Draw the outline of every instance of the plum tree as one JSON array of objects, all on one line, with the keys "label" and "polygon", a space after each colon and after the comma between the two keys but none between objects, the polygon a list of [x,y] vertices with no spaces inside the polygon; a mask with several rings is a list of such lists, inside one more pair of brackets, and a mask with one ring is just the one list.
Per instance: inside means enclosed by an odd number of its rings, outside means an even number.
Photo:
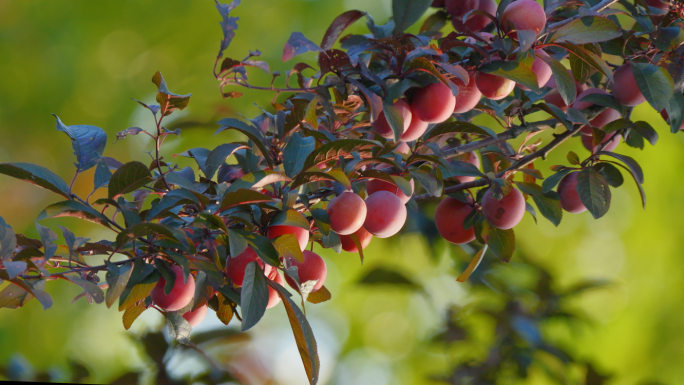
[{"label": "plum tree", "polygon": [[501,19],[501,24],[504,31],[513,38],[517,38],[517,32],[512,30],[509,23],[513,24],[516,30],[529,30],[534,31],[537,35],[545,28],[546,22],[546,14],[542,6],[533,0],[517,0],[510,3],[504,10]]},{"label": "plum tree", "polygon": [[561,207],[565,210],[571,213],[580,213],[586,211],[587,209],[580,199],[577,189],[577,178],[579,174],[577,172],[573,172],[563,177],[558,186],[558,191],[560,198]]},{"label": "plum tree", "polygon": [[[581,130],[583,134],[591,135],[592,131],[591,127],[602,128],[607,124],[620,118],[620,113],[612,108],[606,108],[606,109],[590,121],[591,126],[584,126]],[[604,90],[596,88],[589,88],[578,95],[575,101],[572,105],[573,108],[580,110],[593,106],[593,103],[587,101],[583,101],[584,97],[591,94],[595,94],[608,95],[608,93]]]},{"label": "plum tree", "polygon": [[247,247],[245,250],[236,256],[232,256],[227,260],[226,267],[226,272],[228,277],[236,287],[242,286],[244,280],[245,270],[249,263],[255,261],[263,268],[265,264],[259,258],[257,254],[252,247]]},{"label": "plum tree", "polygon": [[497,5],[494,0],[447,0],[443,3],[447,11],[451,16],[451,20],[454,27],[457,31],[466,32],[469,30],[472,32],[478,32],[485,28],[492,23],[491,19],[482,15],[472,15],[467,19],[465,23],[462,21],[464,16],[469,12],[475,10],[480,10],[488,13],[491,15],[496,15]]},{"label": "plum tree", "polygon": [[[393,131],[390,125],[385,116],[384,110],[372,124],[374,131],[381,136],[386,138],[390,138],[394,137]],[[400,99],[394,102],[393,106],[397,108],[401,116],[403,123],[403,132],[406,132],[410,126],[412,118],[411,108],[405,99]]]},{"label": "plum tree", "polygon": [[472,110],[480,101],[482,94],[478,88],[476,82],[475,75],[471,75],[467,85],[461,80],[457,78],[454,78],[453,82],[459,87],[459,92],[455,100],[455,104],[454,113],[464,113]]},{"label": "plum tree", "polygon": [[626,63],[615,71],[614,76],[614,81],[612,84],[612,95],[622,104],[633,107],[643,103],[646,99],[640,90],[638,86],[630,64]]},{"label": "plum tree", "polygon": [[183,317],[190,325],[193,329],[197,326],[205,319],[208,312],[208,305],[203,305],[199,307],[194,311],[188,311],[182,314]]},{"label": "plum tree", "polygon": [[509,193],[505,195],[500,199],[496,199],[492,189],[487,190],[482,199],[482,213],[489,223],[495,227],[506,230],[515,227],[523,218],[525,211],[525,200],[521,192],[515,188],[511,188]]},{"label": "plum tree", "polygon": [[502,100],[512,92],[516,85],[515,81],[497,75],[481,72],[477,72],[476,77],[475,75],[476,84],[481,93],[487,98],[493,100]]},{"label": "plum tree", "polygon": [[[379,179],[372,179],[367,182],[366,187],[367,192],[369,196],[373,194],[378,191],[388,191],[398,196],[402,203],[405,204],[409,201],[411,196],[407,196],[400,188],[393,184],[389,182]],[[413,191],[414,186],[414,182],[412,178],[409,183]]]},{"label": "plum tree", "polygon": [[150,293],[153,302],[166,311],[176,311],[181,309],[188,305],[193,300],[195,289],[195,280],[192,275],[188,276],[187,281],[184,281],[183,269],[177,265],[173,265],[171,269],[174,276],[174,284],[171,290],[167,295],[165,292],[166,281],[162,276]]},{"label": "plum tree", "polygon": [[[290,261],[292,265],[297,267],[297,272],[300,284],[303,284],[309,281],[317,281],[313,287],[312,292],[316,292],[324,285],[327,275],[327,267],[322,257],[311,251],[305,250],[303,253],[304,257],[304,261],[302,262],[295,260]],[[295,281],[287,275],[285,278],[288,284],[293,288],[297,289],[297,285]]]},{"label": "plum tree", "polygon": [[[367,231],[364,227],[362,227],[354,233],[353,233],[361,245],[361,250],[364,250],[370,243],[372,239],[372,234]],[[342,249],[348,252],[354,253],[358,253],[360,251],[350,235],[340,235]]]},{"label": "plum tree", "polygon": [[437,229],[440,235],[446,240],[455,244],[463,244],[471,242],[475,239],[475,232],[472,226],[467,229],[464,228],[464,220],[474,211],[473,207],[454,198],[446,196],[439,204],[436,209],[434,218]]},{"label": "plum tree", "polygon": [[[551,68],[541,57],[543,56],[548,57],[549,55],[542,49],[534,49],[535,57],[531,69],[535,74],[537,78],[538,86],[541,88],[549,82],[552,77],[552,72]],[[518,87],[526,91],[530,91],[531,90],[527,87],[521,84],[517,84]]]},{"label": "plum tree", "polygon": [[287,234],[294,234],[297,238],[299,244],[302,251],[305,249],[309,241],[310,231],[301,227],[294,226],[280,225],[276,225],[268,227],[267,236],[268,238],[273,239],[277,238],[279,236]]},{"label": "plum tree", "polygon": [[412,95],[411,102],[411,110],[421,121],[431,123],[440,123],[449,118],[454,111],[456,100],[450,88],[442,82],[436,82],[415,90]]},{"label": "plum tree", "polygon": [[366,204],[368,211],[363,227],[370,233],[379,238],[387,238],[396,234],[403,226],[407,217],[407,211],[406,207],[399,197],[393,193],[380,190],[369,196],[366,200]]},{"label": "plum tree", "polygon": [[354,193],[349,191],[345,191],[337,197],[330,201],[327,210],[330,220],[330,226],[332,230],[341,235],[346,235],[354,233],[363,225],[367,215],[367,209],[366,204],[363,199]]}]

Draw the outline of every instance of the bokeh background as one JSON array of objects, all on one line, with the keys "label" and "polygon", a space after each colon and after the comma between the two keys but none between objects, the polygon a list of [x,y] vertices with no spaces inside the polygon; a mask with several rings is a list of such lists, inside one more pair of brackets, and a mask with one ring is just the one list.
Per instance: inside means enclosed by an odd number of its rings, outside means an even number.
[{"label": "bokeh background", "polygon": [[[211,71],[221,36],[213,1],[168,0],[163,2],[117,1],[0,1],[0,162],[30,162],[45,165],[68,181],[74,175],[70,139],[54,129],[54,112],[67,124],[92,124],[103,128],[110,136],[106,154],[124,161],[149,159],[150,141],[142,135],[115,142],[115,133],[131,126],[153,127],[149,113],[129,98],[152,102],[156,91],[150,77],[160,69],[173,93],[193,93],[189,107],[174,118],[184,128],[181,137],[168,140],[162,153],[166,157],[197,146],[212,148],[232,138],[228,135],[214,137],[215,123],[221,117],[259,114],[256,104],[268,108],[272,93],[247,91],[242,99],[222,99]],[[634,118],[650,122],[662,136],[656,148],[648,146],[642,151],[622,145],[617,150],[638,159],[646,174],[647,210],[641,210],[637,189],[629,180],[613,193],[612,209],[604,218],[594,221],[588,213],[565,216],[558,229],[542,218],[537,225],[528,215],[516,229],[518,249],[551,272],[561,288],[586,279],[608,279],[613,285],[578,296],[572,306],[593,321],[574,335],[551,328],[544,333],[579,358],[594,362],[600,371],[613,374],[610,384],[676,384],[684,382],[684,256],[682,180],[678,174],[684,167],[684,135],[672,135],[658,114],[645,104],[635,108]],[[402,236],[370,243],[363,266],[355,254],[322,251],[330,270],[326,285],[333,294],[333,300],[306,309],[319,343],[322,367],[320,384],[425,384],[431,376],[450,373],[459,358],[473,352],[449,352],[428,342],[443,329],[446,311],[451,305],[466,306],[475,300],[471,285],[455,282],[472,251],[427,238],[417,232],[405,232]],[[49,288],[56,304],[45,312],[35,300],[20,310],[0,309],[0,366],[25,365],[51,373],[56,381],[70,373],[69,360],[78,361],[90,370],[88,381],[105,383],[129,370],[150,372],[151,364],[141,353],[136,342],[145,331],[158,329],[164,320],[148,310],[127,333],[116,310],[72,300],[80,291],[73,285],[54,281]],[[391,0],[244,0],[234,13],[241,18],[237,35],[226,54],[241,59],[250,50],[260,49],[273,70],[285,71],[294,64],[279,61],[283,46],[292,31],[299,31],[318,42],[332,19],[347,9],[365,10],[381,23],[391,16]],[[278,305],[240,343],[224,348],[224,355],[249,384],[306,384],[305,375],[283,307]],[[18,231],[37,236],[33,222],[44,206],[57,200],[49,191],[0,175],[0,215]],[[365,272],[379,266],[390,266],[411,278],[420,289],[356,285]],[[72,227],[80,237],[113,237],[94,226],[68,218],[43,222],[55,230],[58,223]],[[176,372],[199,371],[202,365],[198,359],[177,357],[171,364]],[[538,168],[562,163],[567,149],[588,155],[578,142],[567,145]],[[86,195],[92,186],[92,173],[84,173],[76,183],[76,192]],[[198,331],[220,328],[236,330],[236,324],[225,327],[211,314]],[[525,383],[546,384],[547,378],[533,374]],[[349,32],[366,33],[363,21],[358,21]],[[267,82],[270,77],[254,72],[254,83]],[[516,257],[507,270],[515,277]],[[492,124],[487,118],[477,118],[480,124]],[[302,58],[313,62],[313,54]]]}]

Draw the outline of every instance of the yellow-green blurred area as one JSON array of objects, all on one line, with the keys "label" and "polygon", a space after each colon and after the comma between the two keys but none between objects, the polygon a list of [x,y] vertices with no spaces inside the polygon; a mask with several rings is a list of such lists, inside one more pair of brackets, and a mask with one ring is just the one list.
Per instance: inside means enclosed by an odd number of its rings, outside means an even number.
[{"label": "yellow-green blurred area", "polygon": [[[103,127],[109,139],[105,154],[124,162],[134,160],[150,163],[151,140],[140,134],[115,143],[115,134],[131,126],[153,129],[151,114],[130,98],[153,103],[156,89],[149,79],[159,69],[173,93],[193,93],[189,107],[171,118],[184,127],[180,138],[168,138],[161,153],[166,160],[192,165],[185,159],[171,156],[193,147],[211,147],[240,137],[225,133],[214,136],[217,120],[224,117],[253,117],[261,112],[256,105],[270,109],[271,92],[245,90],[242,99],[222,99],[211,70],[222,37],[214,1],[22,1],[0,0],[0,162],[29,162],[46,166],[69,182],[75,169],[69,137],[55,130],[54,112],[68,125],[87,124]],[[595,362],[597,370],[614,375],[608,384],[679,384],[684,382],[684,238],[682,232],[684,205],[680,172],[684,165],[683,135],[671,135],[666,123],[645,103],[635,109],[633,119],[649,121],[661,135],[657,146],[637,150],[621,144],[616,151],[637,158],[645,173],[646,210],[641,209],[637,188],[627,176],[624,186],[614,189],[610,212],[597,221],[588,213],[566,214],[557,228],[540,216],[538,225],[528,214],[515,230],[518,250],[553,273],[560,288],[587,279],[610,279],[614,285],[578,296],[572,305],[577,311],[586,313],[593,323],[572,334],[563,328],[548,327],[542,331],[579,359]],[[327,286],[333,297],[330,302],[305,307],[317,340],[321,359],[320,384],[428,384],[432,376],[447,375],[463,357],[481,359],[488,346],[431,345],[428,339],[442,331],[447,308],[453,305],[464,307],[477,299],[468,283],[455,282],[473,252],[437,239],[432,241],[415,232],[387,239],[374,239],[366,251],[363,266],[358,255],[314,248],[324,256],[328,267]],[[105,383],[125,372],[151,368],[134,341],[147,330],[158,329],[164,320],[150,309],[127,332],[116,309],[72,299],[82,291],[74,285],[61,281],[47,284],[56,303],[45,312],[36,300],[19,310],[0,309],[0,367],[21,356],[37,370],[69,373],[68,358],[90,368],[89,381]],[[390,0],[244,0],[233,14],[240,17],[238,31],[225,55],[239,59],[258,49],[273,71],[286,71],[302,59],[315,64],[313,53],[282,63],[279,56],[291,32],[298,31],[317,43],[334,17],[351,8],[366,11],[382,24],[391,16]],[[303,384],[307,381],[283,305],[276,306],[249,333],[252,339],[212,349],[250,384]],[[0,214],[17,232],[38,237],[33,222],[44,207],[60,198],[47,191],[3,175],[0,179]],[[421,289],[357,285],[365,273],[378,266],[389,266],[411,278]],[[57,224],[69,227],[80,237],[113,239],[115,234],[76,219],[51,219],[40,222],[58,232]],[[585,157],[589,154],[575,139],[535,165],[548,176],[550,165],[563,164],[570,149]],[[178,372],[201,370],[198,359],[177,357],[169,363]],[[92,190],[92,170],[78,177],[73,191],[84,196]],[[211,313],[197,331],[221,328],[235,331],[237,322],[225,327]],[[250,82],[267,86],[271,77],[251,68]],[[525,384],[550,384],[538,366]],[[348,30],[354,33],[367,33],[363,19]],[[477,336],[485,342],[490,325],[483,323]],[[515,277],[516,256],[510,266],[499,266]],[[475,120],[501,131],[488,117]],[[569,383],[582,376],[576,373]]]}]

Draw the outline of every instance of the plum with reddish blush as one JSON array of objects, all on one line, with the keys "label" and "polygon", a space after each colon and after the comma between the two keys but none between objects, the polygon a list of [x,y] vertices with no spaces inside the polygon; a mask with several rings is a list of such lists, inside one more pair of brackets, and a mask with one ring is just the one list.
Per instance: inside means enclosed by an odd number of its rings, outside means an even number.
[{"label": "plum with reddish blush", "polygon": [[176,311],[181,309],[188,305],[193,300],[195,288],[195,278],[190,274],[185,282],[184,279],[183,270],[179,265],[175,265],[170,268],[175,277],[173,287],[169,294],[165,294],[164,289],[166,281],[162,276],[150,293],[153,301],[161,308],[167,311]]}]

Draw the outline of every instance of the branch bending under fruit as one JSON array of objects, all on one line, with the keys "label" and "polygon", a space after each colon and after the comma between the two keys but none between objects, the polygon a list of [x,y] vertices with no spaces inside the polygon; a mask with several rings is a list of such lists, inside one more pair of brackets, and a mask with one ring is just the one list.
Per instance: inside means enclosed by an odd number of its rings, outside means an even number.
[{"label": "branch bending under fruit", "polygon": [[[570,18],[565,19],[561,21],[548,25],[547,31],[552,31],[557,29],[581,17],[579,14]],[[598,4],[592,7],[591,6],[591,11],[600,12],[604,10],[618,1],[619,0],[603,0]]]}]

